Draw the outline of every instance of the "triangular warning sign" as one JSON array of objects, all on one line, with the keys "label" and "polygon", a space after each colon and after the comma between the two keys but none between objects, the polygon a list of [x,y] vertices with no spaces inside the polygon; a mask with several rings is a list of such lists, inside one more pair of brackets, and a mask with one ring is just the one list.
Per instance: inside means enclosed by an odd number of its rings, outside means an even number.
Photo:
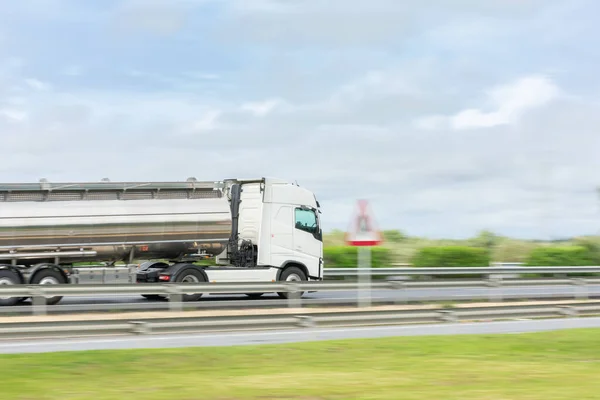
[{"label": "triangular warning sign", "polygon": [[383,242],[382,236],[376,227],[374,219],[371,214],[367,200],[358,200],[358,211],[356,215],[352,220],[351,225],[345,237],[346,243],[352,246],[377,246]]}]

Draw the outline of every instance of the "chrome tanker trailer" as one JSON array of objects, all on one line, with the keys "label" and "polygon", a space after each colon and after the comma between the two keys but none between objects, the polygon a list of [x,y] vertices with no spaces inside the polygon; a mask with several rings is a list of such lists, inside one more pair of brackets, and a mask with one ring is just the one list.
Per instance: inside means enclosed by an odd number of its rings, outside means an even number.
[{"label": "chrome tanker trailer", "polygon": [[[281,280],[322,280],[322,236],[319,205],[313,192],[282,180],[264,178],[251,180],[232,179],[215,182],[199,182],[194,179],[180,182],[132,182],[52,183],[0,184],[0,285],[85,283],[228,282],[269,282]],[[11,305],[23,299],[1,297],[0,304]],[[199,265],[197,261],[213,256],[216,265]],[[201,295],[185,295],[185,301],[196,300]],[[48,304],[58,303],[60,296],[47,299]],[[98,266],[86,266],[81,264],[102,264]]]}]

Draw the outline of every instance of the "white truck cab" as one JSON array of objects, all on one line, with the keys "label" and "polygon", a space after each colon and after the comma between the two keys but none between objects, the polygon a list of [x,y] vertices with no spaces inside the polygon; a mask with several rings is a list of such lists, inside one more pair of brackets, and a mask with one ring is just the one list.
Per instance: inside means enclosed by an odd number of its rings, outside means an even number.
[{"label": "white truck cab", "polygon": [[[207,271],[210,281],[268,281],[291,280],[321,280],[323,276],[323,247],[319,205],[314,194],[308,190],[284,180],[266,178],[259,180],[237,181],[229,188],[228,195],[232,210],[232,231],[237,230],[237,241],[229,246],[217,259],[218,264],[235,265],[239,268],[245,268],[246,272],[233,275],[226,273],[227,269],[215,268]],[[238,259],[232,259],[232,247],[238,246]],[[239,263],[239,252],[246,253],[240,257],[249,262],[243,266]],[[247,255],[250,252],[255,252],[253,259]],[[240,205],[236,214],[236,203]],[[256,272],[261,269],[263,273]]]}]

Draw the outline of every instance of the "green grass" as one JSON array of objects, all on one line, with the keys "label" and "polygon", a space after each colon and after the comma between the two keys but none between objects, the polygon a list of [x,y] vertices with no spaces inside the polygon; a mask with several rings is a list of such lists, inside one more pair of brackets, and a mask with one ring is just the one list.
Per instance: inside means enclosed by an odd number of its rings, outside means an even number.
[{"label": "green grass", "polygon": [[324,342],[243,347],[112,351],[0,356],[0,399],[44,400],[107,399],[149,400],[160,399],[194,400],[277,399],[313,400],[320,399],[379,399],[510,400],[598,399],[600,394],[600,330],[591,329],[532,334],[508,335],[420,337]]}]

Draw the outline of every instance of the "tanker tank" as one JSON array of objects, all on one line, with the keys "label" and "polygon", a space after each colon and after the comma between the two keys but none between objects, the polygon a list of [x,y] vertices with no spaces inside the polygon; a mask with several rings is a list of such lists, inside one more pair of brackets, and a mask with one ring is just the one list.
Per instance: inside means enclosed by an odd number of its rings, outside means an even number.
[{"label": "tanker tank", "polygon": [[231,233],[232,221],[228,199],[211,185],[205,187],[191,181],[177,185],[151,184],[130,188],[125,184],[77,184],[69,189],[46,190],[30,183],[25,187],[0,187],[0,263],[16,263],[24,265],[46,262],[61,263],[130,261],[134,259],[171,259],[200,252],[210,255],[220,255],[225,249]]}]

